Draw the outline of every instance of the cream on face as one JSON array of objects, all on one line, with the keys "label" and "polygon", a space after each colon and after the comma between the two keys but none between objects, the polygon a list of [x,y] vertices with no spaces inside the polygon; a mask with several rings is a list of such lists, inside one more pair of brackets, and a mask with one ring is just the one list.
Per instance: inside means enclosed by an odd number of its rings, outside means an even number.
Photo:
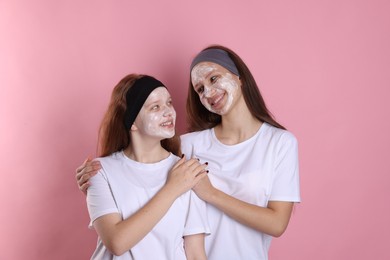
[{"label": "cream on face", "polygon": [[136,119],[134,123],[142,134],[155,137],[159,137],[162,139],[170,138],[174,136],[175,132],[175,127],[176,113],[174,108],[172,105],[171,97],[169,93],[165,87],[159,87],[153,90],[146,100]]},{"label": "cream on face", "polygon": [[232,105],[239,87],[239,80],[234,78],[236,76],[220,65],[210,62],[201,62],[195,66],[191,72],[191,80],[195,90],[198,94],[202,104],[211,112],[221,115],[223,115],[229,110]]}]

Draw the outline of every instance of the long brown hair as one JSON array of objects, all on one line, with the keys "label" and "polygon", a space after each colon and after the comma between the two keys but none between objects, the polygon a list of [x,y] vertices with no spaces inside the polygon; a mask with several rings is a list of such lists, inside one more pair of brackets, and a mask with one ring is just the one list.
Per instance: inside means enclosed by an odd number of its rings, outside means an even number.
[{"label": "long brown hair", "polygon": [[[127,148],[131,141],[129,132],[126,128],[124,122],[124,117],[127,106],[126,103],[126,94],[136,81],[145,75],[129,74],[119,81],[119,83],[114,87],[108,108],[104,116],[99,130],[98,145],[98,155],[102,157],[107,156],[115,152],[117,152]],[[176,134],[174,137],[162,140],[161,143],[162,147],[168,151],[179,156],[181,155],[180,144],[180,139]]]},{"label": "long brown hair", "polygon": [[[278,128],[285,129],[284,127],[275,120],[266,105],[254,78],[247,66],[239,56],[231,50],[225,47],[218,45],[212,45],[201,51],[209,49],[220,49],[226,51],[236,66],[240,75],[241,89],[247,106],[253,116],[262,122],[266,122]],[[190,76],[188,93],[186,106],[188,127],[190,131],[198,131],[212,128],[221,123],[221,116],[206,109],[201,102],[198,95],[195,91]]]}]

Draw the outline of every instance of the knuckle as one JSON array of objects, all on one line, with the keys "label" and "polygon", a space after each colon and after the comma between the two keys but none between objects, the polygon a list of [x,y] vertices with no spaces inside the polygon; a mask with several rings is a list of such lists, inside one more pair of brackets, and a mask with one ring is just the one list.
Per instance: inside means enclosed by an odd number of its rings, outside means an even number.
[{"label": "knuckle", "polygon": [[88,179],[88,178],[87,174],[85,174],[81,177],[80,181],[83,183],[87,181]]}]

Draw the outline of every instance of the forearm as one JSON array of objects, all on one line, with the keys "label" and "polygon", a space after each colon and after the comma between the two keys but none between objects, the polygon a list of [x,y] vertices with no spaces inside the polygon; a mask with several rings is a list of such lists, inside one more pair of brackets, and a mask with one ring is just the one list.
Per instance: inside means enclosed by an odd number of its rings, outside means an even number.
[{"label": "forearm", "polygon": [[120,255],[129,250],[133,247],[147,235],[163,217],[167,212],[175,200],[177,196],[169,191],[168,189],[162,188],[147,204],[131,216],[124,220],[118,219],[115,223],[108,221],[109,223],[98,224],[97,230],[105,245],[116,255]]},{"label": "forearm", "polygon": [[194,234],[196,235],[185,236],[184,239],[184,247],[187,260],[207,260],[207,257],[205,252],[204,241],[204,234]]},{"label": "forearm", "polygon": [[293,203],[287,202],[270,202],[267,207],[262,207],[245,202],[235,198],[219,190],[214,188],[210,195],[205,198],[206,202],[211,204],[238,222],[256,230],[270,235],[276,237],[280,236],[285,230],[288,224],[291,214]]}]

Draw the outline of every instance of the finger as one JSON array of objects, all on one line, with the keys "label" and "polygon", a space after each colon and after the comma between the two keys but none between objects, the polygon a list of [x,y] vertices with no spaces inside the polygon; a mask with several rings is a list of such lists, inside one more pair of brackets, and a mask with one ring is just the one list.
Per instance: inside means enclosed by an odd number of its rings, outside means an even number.
[{"label": "finger", "polygon": [[80,189],[85,183],[86,183],[88,179],[85,178],[85,175],[82,175],[81,178],[80,177],[77,181],[77,183]]},{"label": "finger", "polygon": [[83,170],[83,169],[87,163],[87,162],[91,160],[92,159],[88,158],[86,159],[85,159],[81,166],[80,166],[76,169],[76,173],[78,173]]},{"label": "finger", "polygon": [[95,161],[93,162],[88,164],[84,169],[85,173],[89,173],[91,172],[100,170],[102,167],[99,161]]},{"label": "finger", "polygon": [[88,159],[85,160],[82,165],[77,168],[76,173],[78,173],[82,172],[85,168],[90,166],[94,166],[95,170],[96,169],[100,167],[101,169],[101,165],[100,161],[96,160],[94,161],[90,161],[92,160],[88,158]]},{"label": "finger", "polygon": [[76,176],[75,175],[77,181],[79,181],[82,176],[83,176],[84,172],[82,171],[81,171],[77,173]]},{"label": "finger", "polygon": [[202,171],[197,174],[198,175],[205,173],[207,176],[209,172],[209,170],[206,170],[206,169]]},{"label": "finger", "polygon": [[81,187],[84,183],[88,181],[90,177],[89,174],[85,173],[81,175],[77,182],[79,183],[77,184]]},{"label": "finger", "polygon": [[88,182],[90,178],[97,174],[98,171],[92,171],[87,173],[86,173],[83,175],[81,177],[78,182],[79,184],[79,186],[81,186],[86,182]]},{"label": "finger", "polygon": [[85,183],[81,186],[79,186],[79,188],[85,195],[87,192],[87,190],[90,185],[91,184],[87,182]]},{"label": "finger", "polygon": [[198,159],[193,158],[190,163],[189,168],[192,171],[196,171],[197,168],[205,164],[201,164]]},{"label": "finger", "polygon": [[200,173],[195,177],[194,182],[196,183],[195,185],[201,180],[206,177],[207,177],[209,171],[207,170],[204,171]]},{"label": "finger", "polygon": [[190,169],[196,167],[196,165],[200,164],[199,163],[198,159],[194,158],[192,158],[188,160],[182,165]]},{"label": "finger", "polygon": [[101,169],[102,168],[100,163],[99,161],[95,161],[93,162],[89,162],[88,165],[84,166],[84,167],[80,172],[76,174],[76,179],[79,180],[86,174],[90,174],[95,173]]},{"label": "finger", "polygon": [[172,167],[172,171],[173,170],[181,166],[186,162],[186,157],[185,159],[184,153],[182,157],[178,162],[177,160],[176,164]]},{"label": "finger", "polygon": [[76,175],[76,180],[78,181],[85,175],[87,170],[87,166],[84,166]]},{"label": "finger", "polygon": [[206,164],[200,164],[195,168],[194,168],[192,172],[193,172],[194,175],[197,175],[205,171],[206,171],[206,169],[208,165]]}]

